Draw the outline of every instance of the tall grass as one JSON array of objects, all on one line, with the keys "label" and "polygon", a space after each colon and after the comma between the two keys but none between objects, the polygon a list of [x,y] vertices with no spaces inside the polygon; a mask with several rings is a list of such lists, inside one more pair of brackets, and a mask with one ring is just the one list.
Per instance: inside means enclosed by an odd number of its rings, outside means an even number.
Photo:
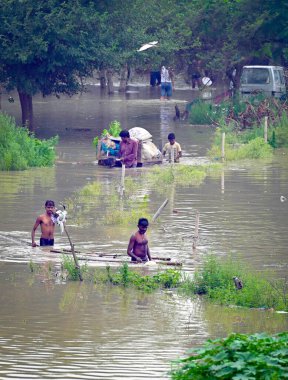
[{"label": "tall grass", "polygon": [[[280,280],[273,282],[268,281],[263,273],[254,272],[248,267],[239,263],[232,258],[222,261],[211,255],[210,255],[204,263],[202,269],[196,272],[193,280],[186,279],[182,284],[182,289],[187,294],[200,294],[212,301],[224,305],[233,305],[252,308],[271,308],[279,310],[284,310],[288,311],[288,288],[286,280]],[[234,276],[241,278],[244,285],[241,290],[236,290],[233,280]]]},{"label": "tall grass", "polygon": [[180,282],[181,278],[181,271],[173,269],[164,270],[152,275],[144,275],[133,270],[130,270],[127,263],[123,263],[121,267],[115,271],[112,271],[110,266],[106,266],[106,274],[101,273],[98,271],[95,272],[94,277],[94,282],[99,284],[100,283],[110,283],[114,285],[128,287],[134,287],[140,290],[146,291],[150,291],[161,288],[174,288],[178,286]]},{"label": "tall grass", "polygon": [[16,126],[14,118],[0,112],[0,170],[24,170],[30,167],[52,166],[55,160],[55,146],[58,141],[58,137],[55,137],[48,140],[39,140],[25,128]]}]

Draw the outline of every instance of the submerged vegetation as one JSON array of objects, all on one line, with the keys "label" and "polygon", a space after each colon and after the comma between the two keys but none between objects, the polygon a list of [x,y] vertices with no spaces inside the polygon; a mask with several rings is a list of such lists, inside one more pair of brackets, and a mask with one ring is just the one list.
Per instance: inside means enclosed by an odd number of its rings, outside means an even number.
[{"label": "submerged vegetation", "polygon": [[[202,268],[196,272],[194,278],[190,280],[186,279],[182,284],[182,289],[189,295],[196,294],[203,295],[208,299],[222,305],[231,305],[252,308],[257,308],[281,310],[288,311],[288,286],[287,279],[268,281],[265,277],[265,273],[255,272],[248,267],[236,261],[233,257],[221,261],[211,254],[204,263]],[[239,277],[243,284],[243,288],[239,290],[234,285],[233,277]]]},{"label": "submerged vegetation", "polygon": [[172,365],[171,376],[173,380],[184,380],[195,379],[199,380],[214,379],[233,379],[237,380],[256,379],[262,380],[281,379],[287,378],[288,348],[288,333],[284,332],[273,336],[266,334],[256,334],[251,336],[243,334],[232,334],[224,339],[209,340],[203,348],[199,348],[189,352],[190,357],[176,361]]},{"label": "submerged vegetation", "polygon": [[165,270],[152,275],[142,275],[136,271],[130,270],[127,263],[124,263],[120,268],[115,271],[112,271],[110,266],[106,266],[106,272],[98,270],[94,272],[94,283],[106,283],[116,285],[120,285],[126,287],[131,286],[135,287],[140,290],[146,291],[150,291],[161,288],[174,288],[178,286],[180,282],[181,278],[181,273],[179,270],[171,269]]},{"label": "submerged vegetation", "polygon": [[151,192],[162,194],[171,190],[171,186],[166,185],[189,186],[199,186],[208,175],[215,175],[221,167],[221,164],[214,164],[198,166],[176,164],[178,165],[156,166],[142,172],[136,176],[126,176],[124,183],[125,190],[122,198],[119,193],[120,185],[120,176],[118,181],[114,180],[104,192],[103,185],[98,181],[91,182],[86,185],[65,202],[73,219],[79,224],[87,222],[86,214],[90,213],[91,209],[100,203],[105,205],[105,213],[101,219],[97,214],[97,221],[107,225],[122,225],[137,224],[139,217],[146,217],[149,221],[157,210],[151,210],[150,201]]},{"label": "submerged vegetation", "polygon": [[24,170],[33,167],[53,166],[55,159],[55,147],[58,141],[58,136],[47,140],[39,140],[25,128],[16,126],[14,118],[0,112],[0,170]]},{"label": "submerged vegetation", "polygon": [[[130,269],[127,262],[123,262],[121,268],[113,269],[108,265],[105,272],[103,269],[97,269],[92,277],[94,283],[107,283],[115,285],[129,286],[133,286],[139,289],[147,291],[159,288],[177,288],[182,295],[193,298],[197,295],[201,295],[206,299],[221,305],[274,310],[288,311],[288,285],[287,278],[283,279],[267,280],[267,273],[258,273],[243,265],[236,261],[232,257],[221,261],[211,254],[205,261],[201,269],[197,270],[193,277],[187,277],[184,272],[178,269],[169,269],[165,270],[160,265],[161,271],[156,274],[144,275],[136,271],[137,267]],[[68,279],[77,280],[79,274],[72,257],[68,255],[62,255],[62,270],[67,271]],[[28,264],[32,273],[40,272],[40,265],[36,265],[32,261]],[[87,279],[91,279],[91,274],[88,273],[88,266],[86,262],[80,268],[82,274],[87,273]],[[239,288],[235,286],[235,277],[241,280],[243,287]],[[52,268],[48,270],[51,272]]]}]

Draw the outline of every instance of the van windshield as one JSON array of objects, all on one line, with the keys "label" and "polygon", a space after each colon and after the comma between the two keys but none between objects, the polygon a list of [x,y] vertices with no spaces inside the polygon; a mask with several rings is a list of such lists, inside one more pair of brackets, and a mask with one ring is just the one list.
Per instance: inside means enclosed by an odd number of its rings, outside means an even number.
[{"label": "van windshield", "polygon": [[270,83],[269,70],[266,68],[244,68],[242,74],[241,79],[241,83],[244,84],[266,84]]}]

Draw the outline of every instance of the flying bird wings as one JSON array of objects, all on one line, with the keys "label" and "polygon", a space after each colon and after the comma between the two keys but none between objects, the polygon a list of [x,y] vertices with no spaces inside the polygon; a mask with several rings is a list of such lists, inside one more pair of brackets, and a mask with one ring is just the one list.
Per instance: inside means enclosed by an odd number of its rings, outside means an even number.
[{"label": "flying bird wings", "polygon": [[150,42],[141,46],[137,51],[140,52],[148,49],[152,47],[155,47],[158,43],[158,41],[154,41]]}]

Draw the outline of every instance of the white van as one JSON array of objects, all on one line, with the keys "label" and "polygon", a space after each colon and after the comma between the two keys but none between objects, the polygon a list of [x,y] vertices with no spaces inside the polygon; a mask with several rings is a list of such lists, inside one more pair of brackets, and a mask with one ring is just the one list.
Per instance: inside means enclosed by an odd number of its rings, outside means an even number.
[{"label": "white van", "polygon": [[286,88],[285,83],[284,72],[283,67],[279,66],[266,66],[255,65],[251,66],[244,66],[242,72],[240,83],[240,94],[245,97],[258,92],[265,94],[267,96],[273,96],[279,98],[286,93]]}]

